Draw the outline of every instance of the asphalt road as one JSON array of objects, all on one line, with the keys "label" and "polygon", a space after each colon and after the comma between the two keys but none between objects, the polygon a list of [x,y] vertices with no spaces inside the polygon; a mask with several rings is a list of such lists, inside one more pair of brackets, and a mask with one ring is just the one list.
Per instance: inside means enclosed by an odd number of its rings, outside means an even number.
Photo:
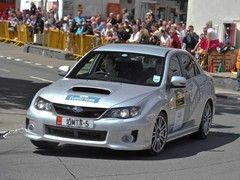
[{"label": "asphalt road", "polygon": [[84,179],[91,180],[126,180],[130,179],[143,180],[147,179],[166,180],[209,180],[240,180],[240,120],[240,110],[239,101],[228,99],[218,99],[216,113],[211,131],[206,140],[195,140],[185,137],[174,141],[167,144],[162,154],[156,157],[151,157],[142,152],[115,151],[106,149],[82,147],[77,146],[63,145],[56,150],[48,152],[43,150],[37,149],[23,136],[20,128],[24,126],[25,112],[33,96],[40,88],[45,86],[59,78],[57,74],[57,69],[30,63],[26,63],[24,60],[20,61],[0,57],[0,130],[18,130],[12,131],[4,138],[0,137],[0,180],[31,180],[35,179],[64,180]]}]

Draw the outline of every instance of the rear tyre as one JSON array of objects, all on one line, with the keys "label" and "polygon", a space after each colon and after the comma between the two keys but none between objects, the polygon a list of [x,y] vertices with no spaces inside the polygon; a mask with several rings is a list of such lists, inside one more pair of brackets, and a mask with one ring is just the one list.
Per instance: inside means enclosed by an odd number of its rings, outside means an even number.
[{"label": "rear tyre", "polygon": [[150,155],[159,155],[160,153],[163,149],[165,145],[167,138],[167,116],[162,113],[161,113],[156,120],[153,131],[152,138],[151,148],[148,151]]},{"label": "rear tyre", "polygon": [[30,140],[32,144],[40,149],[45,149],[49,150],[54,149],[58,146],[59,143],[44,141],[40,141]]},{"label": "rear tyre", "polygon": [[207,102],[206,104],[203,112],[201,121],[198,132],[191,134],[190,138],[191,137],[199,139],[206,139],[208,134],[209,134],[210,129],[212,122],[213,114],[213,110],[211,106],[210,102]]}]

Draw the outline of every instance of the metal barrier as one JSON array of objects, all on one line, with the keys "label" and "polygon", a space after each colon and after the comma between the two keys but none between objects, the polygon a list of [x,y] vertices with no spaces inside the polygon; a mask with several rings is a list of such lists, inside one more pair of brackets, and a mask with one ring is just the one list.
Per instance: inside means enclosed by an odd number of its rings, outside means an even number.
[{"label": "metal barrier", "polygon": [[[41,42],[42,46],[62,50],[68,51],[74,54],[75,58],[77,59],[85,54],[90,50],[93,48],[102,44],[106,44],[108,42],[102,38],[97,36],[91,35],[75,35],[72,33],[67,33],[57,29],[47,29],[49,30],[44,30],[43,34],[38,34],[38,36],[41,36]],[[25,44],[26,43],[33,42],[33,34],[31,35],[29,26],[25,24],[18,24],[16,27],[16,31],[13,31],[13,29],[9,27],[9,22],[7,21],[0,21],[0,40],[9,43],[9,42],[13,42],[15,44],[20,46]]]}]

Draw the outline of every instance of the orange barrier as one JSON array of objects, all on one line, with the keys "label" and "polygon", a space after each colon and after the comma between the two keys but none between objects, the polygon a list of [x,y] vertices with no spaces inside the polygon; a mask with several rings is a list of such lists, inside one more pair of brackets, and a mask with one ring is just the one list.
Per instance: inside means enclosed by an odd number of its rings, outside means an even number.
[{"label": "orange barrier", "polygon": [[18,24],[17,27],[17,36],[18,34],[17,38],[18,36],[17,41],[17,43],[22,44],[24,44],[28,42],[32,42],[33,40],[32,36],[31,38],[30,35],[30,31],[29,26],[28,26],[24,24]]},{"label": "orange barrier", "polygon": [[14,38],[14,34],[11,32],[10,31],[8,26],[8,22],[6,21],[1,21],[0,23],[0,27],[1,31],[0,34],[1,40],[2,38],[5,42],[8,41],[13,40]]},{"label": "orange barrier", "polygon": [[[49,30],[44,30],[43,34],[39,34],[35,35],[35,41],[37,38],[37,42],[34,41],[36,43],[46,47],[58,49],[68,51],[74,54],[76,58],[77,59],[87,53],[91,49],[103,44],[106,44],[107,42],[105,39],[97,36],[91,35],[75,35],[72,33],[67,33],[57,29],[47,29]],[[29,26],[25,24],[17,24],[16,29],[10,28],[9,27],[9,22],[7,21],[0,21],[0,40],[4,41],[5,42],[12,42],[16,44],[17,45],[23,45],[26,43],[33,42],[33,38],[33,34],[31,35]]]},{"label": "orange barrier", "polygon": [[5,33],[4,24],[1,20],[0,23],[0,40],[4,40],[5,38]]},{"label": "orange barrier", "polygon": [[100,43],[102,43],[100,38],[96,36],[90,35],[85,35],[81,36],[82,38],[82,44],[81,53],[80,55],[82,56],[92,49],[100,45],[102,44]]},{"label": "orange barrier", "polygon": [[54,48],[58,49],[59,39],[59,30],[57,30],[49,29],[48,32],[48,47],[53,48]]}]

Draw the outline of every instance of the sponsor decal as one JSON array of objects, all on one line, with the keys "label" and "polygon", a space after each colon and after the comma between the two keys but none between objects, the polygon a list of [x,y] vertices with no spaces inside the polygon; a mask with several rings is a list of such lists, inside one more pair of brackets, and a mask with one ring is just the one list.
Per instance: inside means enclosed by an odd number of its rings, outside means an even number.
[{"label": "sponsor decal", "polygon": [[92,96],[78,95],[68,95],[65,99],[65,100],[76,101],[81,101],[94,103],[98,103],[100,99],[100,97]]},{"label": "sponsor decal", "polygon": [[175,120],[173,128],[173,131],[175,131],[181,128],[183,124],[184,114],[184,108],[183,108],[181,109],[180,109],[176,111]]},{"label": "sponsor decal", "polygon": [[185,102],[184,91],[180,89],[175,91],[176,99],[176,108],[180,108],[181,106],[185,105]]}]

